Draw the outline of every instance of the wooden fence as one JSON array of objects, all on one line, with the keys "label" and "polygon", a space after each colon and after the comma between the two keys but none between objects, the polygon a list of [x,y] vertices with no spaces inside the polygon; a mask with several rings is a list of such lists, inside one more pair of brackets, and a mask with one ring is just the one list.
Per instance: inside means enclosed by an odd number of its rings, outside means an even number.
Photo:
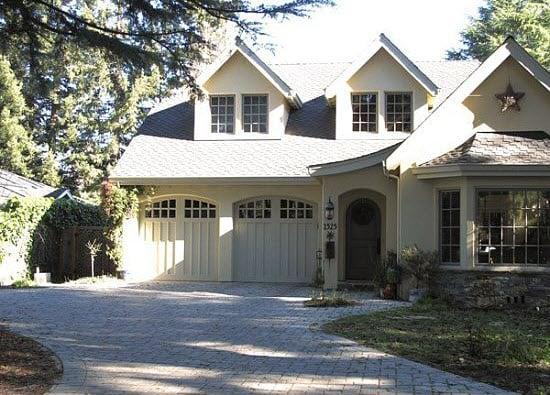
[{"label": "wooden fence", "polygon": [[39,236],[35,238],[33,249],[34,266],[39,266],[41,271],[48,271],[52,273],[52,281],[61,282],[91,276],[91,258],[86,243],[94,240],[101,244],[101,249],[95,258],[94,265],[94,276],[110,274],[116,275],[116,267],[114,263],[106,254],[106,248],[109,244],[109,240],[105,236],[106,228],[95,226],[76,226],[57,232],[49,228],[42,228]]}]

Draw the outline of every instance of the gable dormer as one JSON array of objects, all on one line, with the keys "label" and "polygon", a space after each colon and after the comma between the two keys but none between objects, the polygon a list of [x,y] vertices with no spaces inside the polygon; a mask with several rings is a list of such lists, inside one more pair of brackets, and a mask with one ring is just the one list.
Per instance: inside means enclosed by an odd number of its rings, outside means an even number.
[{"label": "gable dormer", "polygon": [[336,139],[401,138],[405,137],[428,116],[433,98],[438,94],[438,87],[402,52],[382,33],[361,57],[354,62],[333,82],[325,89],[325,95],[330,105],[336,106]]},{"label": "gable dormer", "polygon": [[290,110],[300,108],[302,104],[298,96],[282,79],[238,38],[234,46],[209,67],[204,74],[199,77],[198,82],[204,93],[204,97],[195,101],[195,116],[194,135],[195,140],[229,140],[262,139],[280,139],[284,133]]}]

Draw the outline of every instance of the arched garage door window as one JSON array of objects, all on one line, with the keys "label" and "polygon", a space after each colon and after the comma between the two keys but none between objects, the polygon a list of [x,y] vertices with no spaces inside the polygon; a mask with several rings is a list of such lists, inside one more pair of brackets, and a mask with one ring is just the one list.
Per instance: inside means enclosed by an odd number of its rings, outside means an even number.
[{"label": "arched garage door window", "polygon": [[254,198],[239,202],[235,206],[233,278],[238,281],[279,282],[299,282],[306,283],[312,280],[315,267],[315,252],[317,248],[318,234],[316,219],[316,204],[294,198],[266,196]]}]

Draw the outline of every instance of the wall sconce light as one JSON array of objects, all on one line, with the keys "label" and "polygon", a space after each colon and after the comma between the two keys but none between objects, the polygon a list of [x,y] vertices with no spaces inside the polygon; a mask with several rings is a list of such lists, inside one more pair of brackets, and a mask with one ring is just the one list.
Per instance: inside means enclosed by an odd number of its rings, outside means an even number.
[{"label": "wall sconce light", "polygon": [[326,220],[332,220],[334,217],[334,205],[330,198],[329,198],[325,208],[325,216]]}]

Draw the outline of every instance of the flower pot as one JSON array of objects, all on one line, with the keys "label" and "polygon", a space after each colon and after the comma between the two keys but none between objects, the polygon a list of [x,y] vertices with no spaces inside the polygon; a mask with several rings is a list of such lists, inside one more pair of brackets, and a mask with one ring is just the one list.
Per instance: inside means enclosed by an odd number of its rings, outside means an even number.
[{"label": "flower pot", "polygon": [[396,299],[397,294],[396,289],[397,291],[397,285],[395,284],[387,284],[383,291],[383,297],[386,299]]},{"label": "flower pot", "polygon": [[415,303],[426,295],[427,291],[426,289],[411,289],[409,293],[409,302]]}]

